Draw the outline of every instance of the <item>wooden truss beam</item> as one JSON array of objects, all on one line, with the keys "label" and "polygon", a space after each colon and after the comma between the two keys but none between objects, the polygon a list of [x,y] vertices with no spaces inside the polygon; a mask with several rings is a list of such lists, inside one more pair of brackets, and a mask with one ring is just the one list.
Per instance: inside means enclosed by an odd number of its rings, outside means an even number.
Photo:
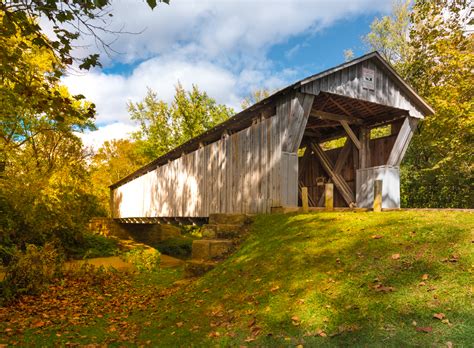
[{"label": "wooden truss beam", "polygon": [[[336,163],[334,167],[334,172],[339,175],[350,153],[352,148],[351,143],[347,138],[342,149],[336,161]],[[320,198],[318,202],[317,206],[322,206],[322,205],[324,201],[324,193]]]},{"label": "wooden truss beam", "polygon": [[311,146],[314,152],[320,161],[321,165],[330,177],[343,198],[348,205],[351,206],[355,204],[355,200],[354,195],[351,188],[340,174],[336,173],[335,168],[331,161],[319,144],[311,143]]},{"label": "wooden truss beam", "polygon": [[362,120],[352,116],[336,114],[320,110],[313,110],[311,114],[311,116],[319,118],[324,120],[339,121],[345,121],[352,124],[362,124]]},{"label": "wooden truss beam", "polygon": [[360,150],[361,148],[361,144],[355,133],[352,130],[347,122],[343,120],[340,121],[340,122],[346,132],[356,147]]},{"label": "wooden truss beam", "polygon": [[329,96],[330,101],[334,104],[342,111],[346,114],[346,115],[351,117],[352,115],[352,113],[347,110],[343,105],[337,102],[334,98],[330,97]]}]

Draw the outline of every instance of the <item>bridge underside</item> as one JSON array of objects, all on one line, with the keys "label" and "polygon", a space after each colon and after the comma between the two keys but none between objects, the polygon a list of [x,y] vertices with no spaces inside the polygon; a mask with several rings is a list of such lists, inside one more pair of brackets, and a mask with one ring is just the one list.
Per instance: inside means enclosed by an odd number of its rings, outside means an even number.
[{"label": "bridge underside", "polygon": [[200,226],[208,222],[208,217],[128,217],[126,218],[115,218],[114,220],[119,223],[124,224],[168,224],[189,225],[196,225]]}]

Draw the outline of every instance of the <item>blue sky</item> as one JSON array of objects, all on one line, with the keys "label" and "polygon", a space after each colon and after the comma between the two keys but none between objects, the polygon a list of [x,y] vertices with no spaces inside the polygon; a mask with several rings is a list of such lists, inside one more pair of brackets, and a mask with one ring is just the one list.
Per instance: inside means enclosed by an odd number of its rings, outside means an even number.
[{"label": "blue sky", "polygon": [[[82,74],[68,76],[63,80],[73,93],[82,93],[97,105],[99,130],[82,136],[85,143],[97,147],[106,139],[125,137],[137,127],[129,118],[126,106],[128,102],[142,100],[148,86],[156,91],[161,99],[170,102],[174,94],[174,87],[178,81],[187,89],[196,84],[219,102],[229,105],[238,111],[242,99],[256,89],[265,88],[273,91],[305,77],[339,64],[344,61],[343,49],[353,49],[355,56],[362,55],[366,50],[361,39],[369,30],[370,23],[377,17],[381,17],[390,11],[391,0],[174,0],[169,6],[160,4],[153,12],[143,3],[132,0],[115,0],[112,7],[114,15],[108,29],[123,28],[128,31],[142,33],[135,35],[124,35],[104,38],[115,41],[112,48],[121,53],[101,54],[104,67]],[[94,43],[85,38],[80,53],[89,53],[97,50]]]}]

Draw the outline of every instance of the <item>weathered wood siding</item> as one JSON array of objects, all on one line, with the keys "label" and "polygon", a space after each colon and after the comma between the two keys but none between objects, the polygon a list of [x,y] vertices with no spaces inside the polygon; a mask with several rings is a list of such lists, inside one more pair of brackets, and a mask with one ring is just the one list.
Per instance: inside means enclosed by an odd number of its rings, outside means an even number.
[{"label": "weathered wood siding", "polygon": [[[298,82],[281,90],[268,98],[243,111],[231,119],[161,157],[113,185],[111,203],[114,218],[153,217],[207,217],[212,213],[267,213],[273,207],[298,205],[299,186],[307,186],[310,200],[313,205],[321,201],[322,187],[317,186],[317,178],[326,181],[330,178],[337,185],[334,194],[336,206],[351,205],[355,200],[369,204],[360,194],[364,180],[369,182],[379,174],[369,175],[356,171],[384,165],[399,166],[419,119],[433,111],[396,73],[376,52],[361,58]],[[337,133],[341,125],[352,138],[340,156],[341,149],[324,152],[318,146],[325,136]],[[368,133],[370,126],[394,119],[392,136],[369,141]],[[341,123],[321,123],[322,128],[331,128],[324,133],[318,131],[319,125],[312,121],[305,134],[305,130],[310,112],[315,117],[326,122],[329,114]],[[319,161],[312,153],[302,159],[298,158],[297,153],[303,138],[306,145],[311,147],[319,157]],[[329,100],[339,108],[344,115],[334,114],[326,104]],[[355,132],[351,125],[353,115],[361,119],[356,124],[362,123]],[[348,97],[351,103],[339,105],[335,99],[345,99],[338,96]],[[377,112],[362,101],[375,103]],[[201,141],[207,144],[199,148]],[[327,119],[320,116],[324,111]],[[408,116],[401,122],[396,120]],[[344,110],[350,105],[351,110]]]},{"label": "weathered wood siding", "polygon": [[[361,62],[325,75],[305,84],[301,88],[301,92],[317,95],[321,92],[328,92],[345,96],[377,103],[409,111],[411,116],[419,118],[423,118],[423,113],[398,83],[391,78],[383,67],[376,60],[370,59]],[[363,69],[370,69],[374,74],[373,88],[367,88],[363,81],[364,78]]]},{"label": "weathered wood siding", "polygon": [[256,118],[254,124],[247,128],[231,135],[223,135],[221,139],[155,169],[113,190],[113,214],[114,218],[139,217],[206,217],[213,213],[261,213],[270,212],[270,207],[285,206],[296,206],[298,202],[298,166],[297,153],[313,101],[314,96],[296,92],[281,99],[276,108],[276,115],[266,119]]},{"label": "weathered wood siding", "polygon": [[258,213],[269,212],[271,205],[281,205],[281,134],[279,118],[274,116],[263,120],[237,133],[222,137],[222,139],[183,156],[113,190],[114,208],[114,217],[204,217],[212,213],[240,212],[245,213]]}]

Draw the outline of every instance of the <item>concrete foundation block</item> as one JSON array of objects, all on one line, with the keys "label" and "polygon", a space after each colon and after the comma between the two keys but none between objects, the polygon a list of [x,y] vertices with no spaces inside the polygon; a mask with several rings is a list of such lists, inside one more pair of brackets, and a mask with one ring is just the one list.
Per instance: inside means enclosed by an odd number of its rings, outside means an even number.
[{"label": "concrete foundation block", "polygon": [[230,224],[208,224],[203,227],[203,237],[209,238],[226,239],[232,239],[237,238],[240,236],[242,229],[242,225]]}]

